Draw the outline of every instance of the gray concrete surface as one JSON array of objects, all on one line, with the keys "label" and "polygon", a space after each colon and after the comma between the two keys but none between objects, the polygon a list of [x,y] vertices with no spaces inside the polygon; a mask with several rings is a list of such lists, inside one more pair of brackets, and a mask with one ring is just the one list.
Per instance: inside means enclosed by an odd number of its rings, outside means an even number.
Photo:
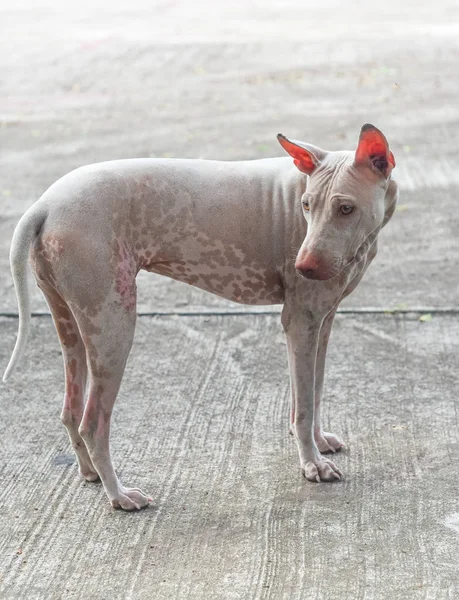
[{"label": "gray concrete surface", "polygon": [[[50,318],[35,319],[27,358],[8,390],[6,419],[2,419],[1,516],[0,558],[4,598],[141,599],[319,599],[455,599],[459,593],[457,554],[459,527],[457,468],[459,457],[457,390],[459,384],[458,317],[439,316],[424,324],[415,316],[340,315],[334,333],[328,374],[325,419],[328,428],[344,436],[348,449],[335,458],[347,477],[339,484],[307,484],[300,474],[294,442],[288,434],[288,383],[285,344],[277,316],[243,315],[238,316],[141,318],[113,423],[113,450],[117,469],[125,483],[139,485],[153,495],[154,506],[137,515],[111,510],[99,484],[85,484],[78,476],[65,431],[58,423],[63,385],[59,351]],[[16,322],[2,318],[0,325],[8,348],[14,340]],[[2,345],[0,359],[3,365],[8,354]]]},{"label": "gray concrete surface", "polygon": [[[113,424],[113,453],[124,482],[138,485],[153,494],[154,506],[136,516],[111,510],[99,486],[81,482],[59,415],[64,383],[59,349],[49,317],[35,317],[24,363],[9,385],[0,387],[0,598],[8,600],[114,599],[373,600],[454,600],[459,597],[457,549],[459,544],[458,467],[459,245],[457,241],[459,176],[459,4],[440,0],[433,6],[413,1],[374,3],[323,1],[235,2],[134,0],[121,7],[103,0],[79,5],[53,0],[20,0],[0,8],[0,314],[13,316],[17,310],[6,256],[16,220],[54,180],[81,164],[123,157],[172,156],[236,159],[281,155],[274,135],[279,131],[331,149],[354,148],[360,126],[369,120],[385,131],[396,157],[401,194],[399,210],[381,237],[380,254],[356,292],[347,299],[331,340],[324,416],[328,427],[345,438],[347,450],[335,459],[347,476],[340,484],[309,485],[300,477],[294,444],[287,434],[288,382],[285,349],[277,315],[260,314],[158,276],[139,276],[140,312],[178,313],[174,316],[141,317]],[[17,320],[0,316],[0,371],[6,364],[14,341]],[[33,310],[47,311],[38,290],[33,287]],[[427,307],[433,319],[422,324],[416,311]],[[406,315],[383,314],[393,308],[404,308]]]}]

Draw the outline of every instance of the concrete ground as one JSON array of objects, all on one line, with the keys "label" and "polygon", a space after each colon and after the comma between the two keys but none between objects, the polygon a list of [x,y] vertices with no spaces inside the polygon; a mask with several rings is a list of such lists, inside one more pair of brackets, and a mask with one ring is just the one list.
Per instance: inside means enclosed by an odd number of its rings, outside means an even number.
[{"label": "concrete ground", "polygon": [[[288,382],[285,345],[276,311],[239,306],[158,276],[139,276],[140,312],[135,342],[115,412],[112,437],[114,460],[123,482],[144,488],[155,499],[152,508],[134,515],[111,510],[100,485],[80,481],[65,431],[59,422],[63,375],[58,343],[49,316],[34,317],[26,357],[11,382],[0,387],[0,599],[114,599],[374,600],[397,599],[454,600],[459,597],[458,414],[459,354],[459,168],[459,4],[440,0],[433,6],[413,1],[374,3],[326,1],[235,2],[134,0],[122,8],[102,0],[77,6],[66,2],[21,0],[0,6],[0,371],[7,364],[17,331],[16,303],[6,256],[14,227],[21,214],[60,176],[82,164],[122,157],[171,156],[235,159],[282,155],[274,136],[279,131],[330,149],[354,148],[361,124],[371,121],[386,133],[398,162],[394,175],[401,187],[400,207],[381,237],[380,253],[357,291],[346,300],[333,332],[327,371],[325,425],[345,438],[346,450],[335,459],[347,476],[342,483],[313,485],[301,478],[294,443],[287,433]],[[33,311],[47,312],[38,289],[33,287]]]}]

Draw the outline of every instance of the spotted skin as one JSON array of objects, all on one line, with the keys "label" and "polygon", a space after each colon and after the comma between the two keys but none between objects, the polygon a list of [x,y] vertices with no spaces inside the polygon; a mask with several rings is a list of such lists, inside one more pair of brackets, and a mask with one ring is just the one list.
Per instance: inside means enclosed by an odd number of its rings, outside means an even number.
[{"label": "spotted skin", "polygon": [[356,287],[376,253],[378,233],[394,213],[398,189],[390,174],[395,162],[383,133],[368,124],[362,130],[356,152],[330,152],[280,136],[279,140],[290,157],[236,162],[166,159],[134,159],[101,163],[80,168],[56,182],[22,218],[14,233],[11,252],[11,265],[18,298],[20,321],[18,338],[5,378],[9,376],[24,348],[30,316],[25,272],[28,258],[50,308],[62,348],[66,381],[62,419],[74,447],[82,476],[91,481],[100,478],[113,508],[135,511],[148,505],[151,499],[139,489],[123,487],[115,472],[109,452],[110,419],[132,343],[136,318],[136,274],[141,270],[161,274],[239,303],[255,305],[283,304],[282,323],[286,334],[291,382],[291,431],[298,445],[300,466],[307,480],[340,480],[342,471],[320,452],[337,451],[343,444],[336,435],[322,431],[320,411],[326,350],[335,313],[340,301]]}]

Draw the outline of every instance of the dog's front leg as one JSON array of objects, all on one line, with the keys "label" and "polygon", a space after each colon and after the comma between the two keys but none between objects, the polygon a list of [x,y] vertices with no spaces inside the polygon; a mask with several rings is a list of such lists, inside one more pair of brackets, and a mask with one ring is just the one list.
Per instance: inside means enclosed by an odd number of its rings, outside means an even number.
[{"label": "dog's front leg", "polygon": [[320,452],[335,452],[340,450],[344,445],[342,441],[334,434],[325,432],[322,427],[321,418],[321,408],[320,408],[323,391],[325,364],[328,343],[332,327],[336,312],[336,307],[325,317],[320,330],[315,372],[315,400],[314,423],[314,434],[315,440]]},{"label": "dog's front leg", "polygon": [[315,375],[316,363],[322,319],[316,317],[308,311],[300,309],[293,309],[285,305],[282,317],[282,322],[287,340],[288,356],[291,380],[292,404],[292,429],[297,442],[300,460],[300,465],[305,477],[312,481],[332,481],[341,477],[341,473],[334,463],[321,455],[314,437],[315,387]]}]

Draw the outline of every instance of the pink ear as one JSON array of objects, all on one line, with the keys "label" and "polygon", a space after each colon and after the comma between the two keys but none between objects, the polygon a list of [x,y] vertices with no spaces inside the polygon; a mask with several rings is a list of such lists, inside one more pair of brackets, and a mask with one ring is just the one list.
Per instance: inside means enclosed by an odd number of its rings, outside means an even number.
[{"label": "pink ear", "polygon": [[393,153],[389,149],[389,145],[383,133],[371,124],[367,124],[362,127],[357,148],[355,155],[355,163],[369,166],[378,171],[387,177],[395,166],[395,161]]},{"label": "pink ear", "polygon": [[277,134],[278,141],[287,153],[294,158],[294,165],[302,172],[311,175],[319,164],[319,160],[314,154],[303,147],[289,140],[281,134]]}]

